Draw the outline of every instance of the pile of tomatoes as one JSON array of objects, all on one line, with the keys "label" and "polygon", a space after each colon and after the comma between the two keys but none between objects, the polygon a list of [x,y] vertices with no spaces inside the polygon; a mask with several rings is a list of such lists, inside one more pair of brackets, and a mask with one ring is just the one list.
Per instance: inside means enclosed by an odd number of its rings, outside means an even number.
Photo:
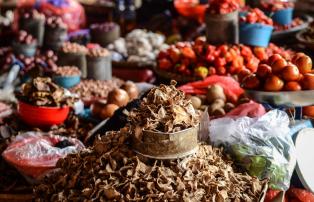
[{"label": "pile of tomatoes", "polygon": [[294,3],[289,1],[275,0],[265,0],[267,1],[263,0],[265,1],[261,1],[261,7],[264,9],[268,11],[272,11],[272,12],[285,9],[289,8],[293,8],[294,7]]},{"label": "pile of tomatoes", "polygon": [[239,4],[239,0],[211,0],[210,2],[209,0],[209,5],[208,12],[211,14],[226,14],[231,13],[239,9],[240,5]]},{"label": "pile of tomatoes", "polygon": [[247,76],[242,80],[244,88],[253,90],[272,91],[274,92],[279,91],[291,91],[310,90],[314,90],[314,75],[312,69],[312,62],[311,58],[303,53],[297,53],[292,59],[291,61],[288,61],[278,54],[272,55],[266,62],[262,62],[258,67],[256,74],[251,74]]},{"label": "pile of tomatoes", "polygon": [[272,43],[268,48],[255,47],[255,48],[243,45],[224,45],[214,46],[206,43],[206,38],[200,37],[193,42],[179,42],[176,44],[171,46],[166,50],[160,52],[157,61],[159,70],[176,73],[182,75],[200,78],[201,79],[213,75],[238,75],[241,71],[247,74],[256,72],[258,65],[260,61],[267,60],[270,55],[277,53],[283,56],[284,58],[289,59],[291,52],[278,47]]},{"label": "pile of tomatoes", "polygon": [[241,17],[240,19],[240,23],[241,22],[252,24],[258,23],[272,26],[273,24],[273,20],[264,14],[264,12],[257,8],[253,8],[255,9],[250,9],[246,15]]}]

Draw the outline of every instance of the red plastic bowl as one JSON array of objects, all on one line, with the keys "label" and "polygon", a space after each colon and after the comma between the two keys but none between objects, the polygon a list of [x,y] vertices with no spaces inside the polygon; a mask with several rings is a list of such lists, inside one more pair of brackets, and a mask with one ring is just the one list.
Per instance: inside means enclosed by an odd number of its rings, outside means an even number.
[{"label": "red plastic bowl", "polygon": [[30,105],[19,101],[18,104],[18,111],[19,115],[24,122],[29,125],[35,127],[49,127],[53,125],[58,125],[63,123],[66,119],[69,113],[70,109],[69,107],[42,107]]},{"label": "red plastic bowl", "polygon": [[207,7],[208,9],[208,4],[199,4],[198,1],[194,0],[175,0],[174,2],[174,6],[178,13],[186,17],[193,18],[200,21],[200,22],[204,22],[205,14]]}]

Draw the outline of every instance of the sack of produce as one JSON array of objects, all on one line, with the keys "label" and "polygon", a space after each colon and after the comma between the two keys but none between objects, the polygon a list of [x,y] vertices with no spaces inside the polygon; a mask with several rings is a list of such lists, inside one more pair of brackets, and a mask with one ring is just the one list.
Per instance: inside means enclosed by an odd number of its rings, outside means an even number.
[{"label": "sack of produce", "polygon": [[45,16],[41,13],[34,9],[33,9],[29,11],[25,11],[22,15],[19,21],[19,28],[22,30],[24,30],[33,36],[37,39],[37,45],[42,47],[44,34],[45,22]]},{"label": "sack of produce", "polygon": [[218,0],[213,0],[209,2],[209,8],[205,18],[207,30],[207,41],[212,44],[218,44],[229,43],[233,44],[239,42],[239,26],[238,17],[239,13],[238,12],[239,6],[238,2],[234,1]]},{"label": "sack of produce", "polygon": [[294,144],[289,134],[289,117],[285,112],[277,110],[273,110],[258,118],[240,117],[242,118],[233,118],[227,117],[211,121],[209,127],[211,143],[217,146],[222,144],[235,160],[236,163],[247,171],[250,175],[255,176],[261,179],[269,179],[270,188],[274,189],[287,190],[290,184],[290,180],[296,163],[296,156]]},{"label": "sack of produce", "polygon": [[76,139],[58,136],[54,135],[50,135],[38,132],[28,132],[23,134],[18,135],[15,139],[7,148],[2,154],[3,158],[9,163],[15,167],[22,174],[28,179],[33,180],[37,180],[45,174],[54,169],[56,166],[57,161],[61,158],[63,158],[69,154],[78,152],[83,149],[84,149],[84,145],[80,141]]}]

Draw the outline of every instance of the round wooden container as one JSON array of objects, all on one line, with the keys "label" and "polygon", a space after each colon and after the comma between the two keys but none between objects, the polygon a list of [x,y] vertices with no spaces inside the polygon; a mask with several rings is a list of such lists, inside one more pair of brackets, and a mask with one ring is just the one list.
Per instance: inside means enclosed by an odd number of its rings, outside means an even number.
[{"label": "round wooden container", "polygon": [[133,150],[137,153],[145,157],[156,159],[176,159],[185,157],[192,154],[196,153],[198,148],[198,136],[199,126],[183,130],[178,132],[170,133],[164,133],[160,132],[148,131],[143,130],[143,135],[141,140],[134,137],[132,142]]}]

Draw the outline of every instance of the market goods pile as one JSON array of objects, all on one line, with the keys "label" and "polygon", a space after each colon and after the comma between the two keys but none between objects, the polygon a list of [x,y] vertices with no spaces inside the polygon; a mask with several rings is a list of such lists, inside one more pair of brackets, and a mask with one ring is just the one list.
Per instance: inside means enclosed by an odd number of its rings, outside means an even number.
[{"label": "market goods pile", "polygon": [[19,100],[36,106],[51,106],[58,107],[63,105],[72,106],[74,102],[73,98],[66,96],[65,93],[64,89],[60,87],[56,84],[52,82],[51,78],[46,78],[38,77],[29,82],[22,85],[22,91],[17,93],[16,95]]},{"label": "market goods pile", "polygon": [[225,159],[222,154],[222,150],[206,145],[201,145],[197,154],[182,160],[172,161],[160,161],[146,162],[139,159],[129,148],[126,143],[129,141],[129,131],[124,129],[119,132],[111,132],[95,141],[94,146],[78,153],[69,155],[64,159],[60,160],[56,166],[61,169],[50,177],[45,179],[43,183],[34,188],[37,201],[84,201],[88,200],[105,201],[127,201],[131,200],[138,201],[200,201],[204,200],[213,201],[257,201],[262,191],[264,183],[255,178],[249,176],[234,172],[231,162]]},{"label": "market goods pile", "polygon": [[297,53],[290,62],[281,57],[280,55],[276,54],[270,57],[268,61],[259,65],[256,74],[249,75],[244,79],[243,84],[244,88],[248,89],[270,91],[291,91],[310,90],[314,90],[314,75],[312,72],[312,59],[308,56],[302,53]]},{"label": "market goods pile", "polygon": [[214,46],[206,43],[206,38],[200,37],[193,42],[179,42],[176,44],[171,46],[166,50],[160,52],[157,59],[158,65],[158,70],[177,73],[183,76],[187,76],[199,78],[204,78],[213,75],[238,75],[241,71],[252,72],[256,72],[259,62],[268,59],[268,57],[276,53],[281,55],[288,60],[292,54],[292,51],[282,49],[271,43],[268,48],[257,47],[253,48],[243,45],[226,45]]},{"label": "market goods pile", "polygon": [[158,87],[151,89],[146,98],[144,98],[140,108],[131,111],[129,115],[130,121],[133,125],[145,130],[164,132],[173,132],[180,131],[187,128],[197,126],[199,123],[199,116],[198,112],[194,110],[191,100],[186,99],[185,94],[181,91],[176,89],[175,84],[176,84],[173,80],[170,86],[162,85]]},{"label": "market goods pile", "polygon": [[110,91],[121,86],[123,83],[123,81],[119,79],[115,78],[114,79],[106,81],[94,80],[84,80],[80,82],[77,86],[73,87],[70,91],[73,93],[78,94],[83,101],[87,101],[98,98],[102,98],[106,99]]},{"label": "market goods pile", "polygon": [[108,50],[112,51],[114,61],[121,61],[125,60],[129,62],[138,62],[147,63],[155,61],[156,56],[158,55],[159,51],[164,49],[168,47],[164,42],[166,38],[162,35],[151,32],[145,30],[137,29],[127,34],[125,38],[120,38],[113,43],[108,46]]}]

